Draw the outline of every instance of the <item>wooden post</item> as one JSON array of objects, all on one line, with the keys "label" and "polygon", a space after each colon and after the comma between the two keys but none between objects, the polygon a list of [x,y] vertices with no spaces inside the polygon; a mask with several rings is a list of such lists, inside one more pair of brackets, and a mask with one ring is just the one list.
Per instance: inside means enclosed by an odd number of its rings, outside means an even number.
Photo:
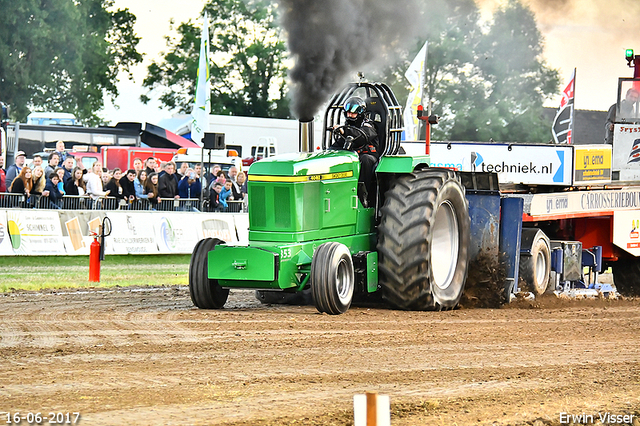
[{"label": "wooden post", "polygon": [[354,395],[354,426],[390,426],[390,400],[388,395],[378,395],[377,392],[366,392],[366,394],[358,394]]},{"label": "wooden post", "polygon": [[367,409],[366,426],[377,426],[377,392],[366,392],[366,401]]}]

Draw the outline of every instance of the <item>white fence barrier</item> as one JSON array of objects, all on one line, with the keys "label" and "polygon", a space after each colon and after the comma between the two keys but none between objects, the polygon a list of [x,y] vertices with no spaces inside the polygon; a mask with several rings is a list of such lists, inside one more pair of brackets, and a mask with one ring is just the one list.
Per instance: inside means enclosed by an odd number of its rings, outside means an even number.
[{"label": "white fence barrier", "polygon": [[223,240],[230,244],[244,243],[248,242],[248,213],[205,213],[150,211],[61,210],[12,209],[0,209],[0,256],[27,255],[88,255],[90,243],[94,240],[90,232],[98,228],[106,215],[111,221],[111,235],[106,237],[105,254],[189,254],[200,239],[211,237]]}]

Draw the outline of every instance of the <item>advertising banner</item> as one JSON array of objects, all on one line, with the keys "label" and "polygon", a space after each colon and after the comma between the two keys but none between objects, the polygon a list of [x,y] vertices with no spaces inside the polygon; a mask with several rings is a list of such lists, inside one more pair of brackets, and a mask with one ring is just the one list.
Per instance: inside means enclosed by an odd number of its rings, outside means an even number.
[{"label": "advertising banner", "polygon": [[200,239],[198,229],[193,225],[201,223],[201,219],[197,216],[202,213],[182,213],[165,212],[151,216],[154,229],[154,235],[156,240],[159,253],[191,253],[196,244]]},{"label": "advertising banner", "polygon": [[90,231],[99,232],[99,228],[105,216],[105,211],[93,211],[89,210],[85,211],[77,210],[60,210],[59,217],[66,254],[71,255],[88,255],[90,245],[93,240],[93,237]]},{"label": "advertising banner", "polygon": [[171,212],[75,210],[39,210],[5,209],[0,211],[0,255],[88,255],[93,238],[91,231],[98,232],[106,216],[111,222],[111,234],[105,238],[105,254],[188,254],[192,252],[197,242],[204,238],[217,238],[231,244],[239,244],[239,237],[244,245],[248,242],[248,214]]},{"label": "advertising banner", "polygon": [[572,182],[573,156],[573,146],[567,146],[532,144],[474,143],[456,143],[434,142],[431,146],[431,166],[453,168],[462,171],[493,172],[497,173],[500,184],[518,184],[570,186]]},{"label": "advertising banner", "polygon": [[611,145],[576,145],[574,151],[575,152],[574,159],[575,168],[574,175],[574,185],[582,184],[605,183],[611,181],[612,152]]},{"label": "advertising banner", "polygon": [[640,209],[640,189],[630,189],[593,191],[568,192],[548,194],[534,194],[531,200],[530,213],[533,216],[540,216],[583,213],[610,212],[616,210],[627,210]]},{"label": "advertising banner", "polygon": [[154,225],[154,221],[150,219],[150,215],[145,212],[115,212],[108,212],[107,215],[111,222],[111,234],[105,238],[106,242],[105,254],[158,254],[158,248]]},{"label": "advertising banner", "polygon": [[613,171],[619,171],[619,179],[623,181],[632,181],[640,179],[640,125],[636,124],[621,124],[617,123],[614,125],[613,144]]},{"label": "advertising banner", "polygon": [[640,256],[640,211],[620,211],[614,213],[613,234],[613,243],[622,249],[635,256]]},{"label": "advertising banner", "polygon": [[200,220],[200,225],[198,228],[199,233],[199,238],[217,238],[228,243],[233,243],[238,241],[234,219],[235,215],[220,215],[216,217],[198,217]]},{"label": "advertising banner", "polygon": [[11,244],[14,254],[49,255],[65,254],[65,247],[62,240],[62,232],[58,212],[54,211],[44,210],[11,209],[6,211],[8,233],[11,241]]},{"label": "advertising banner", "polygon": [[13,251],[10,238],[8,231],[8,226],[6,214],[5,210],[0,210],[0,255],[14,255]]}]

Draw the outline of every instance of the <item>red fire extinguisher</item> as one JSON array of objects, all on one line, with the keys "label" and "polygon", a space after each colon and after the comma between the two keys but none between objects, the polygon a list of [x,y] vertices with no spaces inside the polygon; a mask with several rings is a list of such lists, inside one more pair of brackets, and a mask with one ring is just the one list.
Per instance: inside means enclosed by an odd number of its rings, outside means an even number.
[{"label": "red fire extinguisher", "polygon": [[96,232],[91,232],[94,239],[90,246],[90,255],[89,278],[89,282],[100,282],[100,250],[101,246],[98,240],[99,234]]},{"label": "red fire extinguisher", "polygon": [[[94,237],[94,241],[90,244],[90,257],[89,282],[100,282],[100,263],[104,258],[104,250],[105,244],[104,240],[106,236],[110,235],[111,231],[111,222],[108,217],[105,217],[100,227],[100,233],[91,231],[91,235]],[[106,228],[108,228],[108,232],[106,232]]]}]

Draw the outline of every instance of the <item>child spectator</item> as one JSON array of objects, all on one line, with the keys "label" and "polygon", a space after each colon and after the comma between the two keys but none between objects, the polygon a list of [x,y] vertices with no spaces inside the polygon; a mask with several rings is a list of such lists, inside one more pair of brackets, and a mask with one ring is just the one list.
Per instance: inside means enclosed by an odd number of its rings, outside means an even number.
[{"label": "child spectator", "polygon": [[58,164],[62,165],[64,161],[65,161],[68,154],[67,154],[64,141],[60,140],[58,140],[56,144],[56,149],[55,153],[57,153],[59,157],[59,162]]},{"label": "child spectator", "polygon": [[52,173],[49,177],[46,182],[45,188],[47,195],[48,203],[42,204],[47,208],[60,209],[63,195],[58,189],[59,177],[57,173]]},{"label": "child spectator", "polygon": [[226,210],[228,210],[229,204],[228,206],[228,201],[234,201],[232,187],[232,183],[229,179],[225,184],[223,188],[220,193],[220,201]]},{"label": "child spectator", "polygon": [[210,195],[210,201],[209,210],[212,211],[217,212],[221,211],[225,207],[226,203],[223,204],[220,199],[220,194],[223,188],[221,184],[217,182],[213,182],[212,189]]},{"label": "child spectator", "polygon": [[58,178],[58,180],[57,187],[60,193],[64,196],[66,192],[64,188],[65,174],[65,170],[63,167],[59,167],[55,169],[55,173],[57,174]]}]

